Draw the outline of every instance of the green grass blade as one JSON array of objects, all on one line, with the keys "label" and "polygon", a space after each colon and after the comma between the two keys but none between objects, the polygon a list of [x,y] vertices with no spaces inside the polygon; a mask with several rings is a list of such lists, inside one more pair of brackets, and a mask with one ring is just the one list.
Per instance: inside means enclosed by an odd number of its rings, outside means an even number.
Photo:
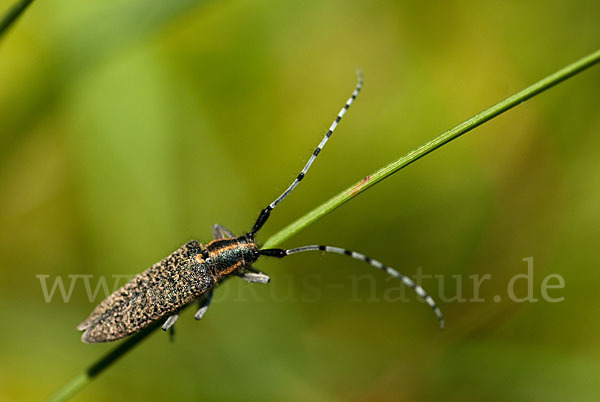
[{"label": "green grass blade", "polygon": [[[312,223],[387,177],[487,121],[503,113],[517,105],[588,68],[600,61],[600,50],[597,50],[515,94],[474,116],[399,159],[385,166],[366,178],[338,194],[277,233],[267,240],[264,247],[268,248],[275,247]],[[147,337],[158,325],[154,325],[122,342],[108,354],[104,356],[84,372],[80,373],[72,379],[49,400],[51,401],[64,401],[71,398],[116,361]]]},{"label": "green grass blade", "polygon": [[70,399],[94,379],[98,375],[113,364],[130,350],[136,346],[158,327],[160,323],[155,323],[134,335],[128,338],[119,344],[113,349],[89,367],[83,372],[80,373],[69,382],[47,401],[66,401]]},{"label": "green grass blade", "polygon": [[0,21],[0,39],[16,21],[25,10],[34,0],[21,0],[8,10],[5,14]]},{"label": "green grass blade", "polygon": [[439,136],[380,169],[336,195],[272,236],[264,244],[263,248],[273,248],[327,214],[374,185],[405,167],[444,145],[470,131],[487,121],[505,112],[538,94],[592,66],[600,61],[600,50],[597,50],[537,82],[517,93],[490,107],[461,123],[453,128],[446,131]]}]

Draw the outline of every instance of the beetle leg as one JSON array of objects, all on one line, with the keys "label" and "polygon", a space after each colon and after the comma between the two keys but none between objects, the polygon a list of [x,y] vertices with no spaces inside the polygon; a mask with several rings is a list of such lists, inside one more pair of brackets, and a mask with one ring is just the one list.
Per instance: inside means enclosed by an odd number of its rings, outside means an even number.
[{"label": "beetle leg", "polygon": [[267,275],[251,267],[248,267],[238,274],[241,278],[251,283],[259,283],[266,284],[270,282],[270,277]]},{"label": "beetle leg", "polygon": [[195,319],[198,320],[202,319],[202,318],[208,309],[210,305],[212,298],[213,295],[212,290],[206,297],[200,300],[199,304],[199,308],[196,313],[195,315]]},{"label": "beetle leg", "polygon": [[162,327],[163,330],[166,331],[173,327],[179,316],[179,315],[180,314],[176,313],[170,316],[169,316],[165,322]]},{"label": "beetle leg", "polygon": [[221,225],[217,224],[214,224],[212,228],[212,232],[214,240],[218,239],[229,238],[235,237],[235,235],[228,229]]}]

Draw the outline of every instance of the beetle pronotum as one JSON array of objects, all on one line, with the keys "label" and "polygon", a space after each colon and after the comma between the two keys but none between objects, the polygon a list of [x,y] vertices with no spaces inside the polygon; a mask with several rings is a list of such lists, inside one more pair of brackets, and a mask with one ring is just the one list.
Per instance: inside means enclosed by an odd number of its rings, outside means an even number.
[{"label": "beetle pronotum", "polygon": [[124,338],[159,320],[164,320],[162,328],[166,330],[172,329],[182,308],[195,301],[199,301],[199,308],[194,317],[201,320],[209,306],[213,290],[225,279],[232,276],[238,276],[249,282],[268,283],[270,279],[267,275],[253,268],[252,264],[261,256],[282,257],[306,251],[321,251],[346,255],[365,262],[400,280],[403,284],[413,289],[434,311],[442,329],[444,325],[443,316],[432,297],[427,294],[424,289],[408,277],[378,261],[356,252],[332,246],[312,245],[289,249],[261,249],[255,240],[255,236],[268,219],[272,210],[289,195],[305,176],[310,167],[329,139],[347,110],[356,98],[362,87],[362,75],[359,71],[356,87],[304,167],[289,187],[277,198],[262,210],[251,231],[238,237],[221,225],[214,225],[212,229],[214,240],[204,246],[195,240],[189,242],[167,257],[136,276],[132,280],[109,296],[94,309],[87,319],[78,325],[77,329],[83,331],[82,340],[87,343],[106,342]]}]

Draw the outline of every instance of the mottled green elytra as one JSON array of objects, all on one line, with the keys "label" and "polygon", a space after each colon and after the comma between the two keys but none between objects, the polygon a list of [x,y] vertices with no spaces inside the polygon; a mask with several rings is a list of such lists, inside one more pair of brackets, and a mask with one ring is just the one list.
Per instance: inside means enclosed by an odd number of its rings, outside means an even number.
[{"label": "mottled green elytra", "polygon": [[221,225],[213,225],[213,240],[204,246],[195,240],[189,242],[165,258],[138,275],[99,304],[76,329],[83,331],[82,340],[88,343],[107,342],[117,340],[137,332],[155,322],[162,321],[163,330],[172,330],[181,309],[193,302],[198,302],[199,306],[194,318],[201,319],[209,307],[213,291],[219,284],[229,277],[238,276],[252,283],[268,283],[270,279],[267,275],[253,268],[252,264],[261,256],[282,257],[305,251],[321,251],[346,255],[365,262],[400,280],[422,297],[435,313],[442,329],[444,325],[442,313],[430,296],[410,278],[383,264],[362,254],[341,248],[321,245],[311,245],[287,250],[281,249],[260,249],[254,237],[268,219],[272,210],[289,195],[305,176],[310,167],[329,139],[347,110],[356,98],[362,87],[362,75],[359,71],[357,86],[300,173],[288,188],[261,212],[251,232],[238,237]]}]

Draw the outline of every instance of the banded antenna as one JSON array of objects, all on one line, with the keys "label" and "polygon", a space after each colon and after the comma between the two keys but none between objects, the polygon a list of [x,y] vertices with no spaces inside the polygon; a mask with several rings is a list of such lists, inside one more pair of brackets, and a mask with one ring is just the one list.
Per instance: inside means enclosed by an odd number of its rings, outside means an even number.
[{"label": "banded antenna", "polygon": [[363,78],[361,70],[357,70],[357,84],[352,94],[338,114],[336,118],[317,147],[300,173],[292,183],[281,195],[265,208],[261,212],[250,234],[253,236],[258,232],[268,219],[272,210],[291,193],[304,177],[316,158],[331,136],[344,115],[358,95],[363,85]]},{"label": "banded antenna", "polygon": [[436,304],[434,300],[421,286],[417,284],[409,277],[400,273],[396,270],[376,260],[370,258],[360,253],[341,248],[321,245],[310,245],[287,250],[279,249],[265,249],[258,251],[262,255],[282,258],[292,254],[309,251],[322,251],[344,255],[346,255],[358,260],[363,261],[395,278],[399,279],[404,285],[414,290],[416,294],[420,297],[431,307],[439,322],[440,329],[444,329],[444,319],[440,309]]}]

